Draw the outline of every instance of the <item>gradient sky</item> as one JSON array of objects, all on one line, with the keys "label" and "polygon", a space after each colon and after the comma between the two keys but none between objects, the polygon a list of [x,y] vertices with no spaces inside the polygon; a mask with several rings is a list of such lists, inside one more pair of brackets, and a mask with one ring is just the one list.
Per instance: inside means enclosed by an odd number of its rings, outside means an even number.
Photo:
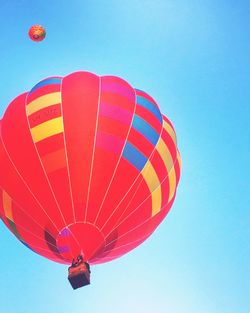
[{"label": "gradient sky", "polygon": [[[0,312],[7,313],[69,313],[250,313],[250,221],[249,206],[250,198],[249,177],[250,133],[249,129],[250,105],[250,2],[226,0],[139,0],[99,0],[32,1],[20,0],[4,1],[0,3],[0,27],[1,31],[0,50],[0,110],[1,116],[10,101],[19,94],[32,88],[39,80],[52,75],[64,75],[77,70],[88,70],[100,75],[111,74],[122,77],[135,87],[144,90],[153,96],[175,127],[183,163],[182,174],[175,202],[170,213],[149,240],[126,256],[113,262],[92,267],[92,285],[73,291],[67,281],[67,268],[36,255],[19,243],[11,233],[0,222],[0,278]],[[43,24],[47,31],[47,38],[39,45],[28,39],[27,32],[31,24]]]}]

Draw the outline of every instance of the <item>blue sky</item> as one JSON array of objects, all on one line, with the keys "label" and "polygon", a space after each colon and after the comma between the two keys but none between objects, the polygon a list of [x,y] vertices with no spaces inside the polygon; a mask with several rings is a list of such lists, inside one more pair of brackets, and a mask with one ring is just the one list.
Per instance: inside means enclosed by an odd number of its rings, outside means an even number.
[{"label": "blue sky", "polygon": [[[183,0],[85,1],[81,0],[61,1],[36,1],[14,0],[0,2],[0,26],[1,30],[0,51],[0,105],[1,116],[10,101],[19,94],[29,89],[42,78],[53,75],[65,75],[76,70],[87,70],[101,75],[112,74],[122,77],[135,87],[146,91],[155,98],[162,110],[172,121],[175,127],[183,163],[182,174],[175,202],[171,212],[149,240],[126,256],[114,262],[94,267],[92,273],[92,285],[73,292],[66,279],[67,268],[38,256],[23,246],[0,224],[1,275],[0,286],[0,312],[17,313],[23,312],[120,313],[245,313],[250,312],[250,253],[249,174],[250,134],[249,130],[250,104],[250,5],[248,1]],[[47,32],[47,38],[40,44],[32,43],[26,35],[30,26],[37,23],[45,25]]]}]

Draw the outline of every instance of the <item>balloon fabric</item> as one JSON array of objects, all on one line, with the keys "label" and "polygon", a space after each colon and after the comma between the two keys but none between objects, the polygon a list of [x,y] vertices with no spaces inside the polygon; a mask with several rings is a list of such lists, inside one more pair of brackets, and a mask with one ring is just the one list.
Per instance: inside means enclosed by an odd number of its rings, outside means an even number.
[{"label": "balloon fabric", "polygon": [[18,96],[9,104],[0,123],[0,216],[7,227],[22,243],[35,252],[53,261],[68,264],[79,255],[83,255],[84,260],[92,264],[107,262],[122,256],[142,243],[150,236],[165,217],[173,204],[180,175],[180,155],[177,148],[176,135],[172,124],[160,111],[156,102],[145,92],[134,88],[124,80],[115,76],[99,76],[83,70],[63,77],[49,77],[39,82],[29,91]]}]

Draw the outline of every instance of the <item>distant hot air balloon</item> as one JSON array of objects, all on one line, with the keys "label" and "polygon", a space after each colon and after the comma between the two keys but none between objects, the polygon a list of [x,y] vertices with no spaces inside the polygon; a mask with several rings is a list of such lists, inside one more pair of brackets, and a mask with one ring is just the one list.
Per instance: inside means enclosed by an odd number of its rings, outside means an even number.
[{"label": "distant hot air balloon", "polygon": [[29,30],[28,34],[29,34],[30,39],[36,42],[40,42],[41,41],[45,38],[46,34],[46,32],[43,26],[39,25],[33,25]]},{"label": "distant hot air balloon", "polygon": [[73,261],[73,271],[80,264],[84,263],[82,271],[86,271],[86,266],[110,261],[120,257],[145,241],[154,231],[170,210],[174,200],[180,175],[180,156],[177,148],[176,135],[172,124],[160,111],[155,101],[146,93],[132,87],[123,79],[113,76],[98,76],[89,72],[79,71],[64,77],[50,77],[39,82],[30,91],[20,95],[10,103],[1,121],[0,154],[0,216],[5,224],[21,242],[35,252],[53,261],[69,264]]}]

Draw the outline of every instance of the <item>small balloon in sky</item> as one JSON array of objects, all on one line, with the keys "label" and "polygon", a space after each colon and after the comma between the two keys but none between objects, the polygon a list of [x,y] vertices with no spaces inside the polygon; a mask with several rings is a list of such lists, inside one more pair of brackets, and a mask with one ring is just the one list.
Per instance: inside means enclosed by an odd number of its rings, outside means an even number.
[{"label": "small balloon in sky", "polygon": [[44,27],[40,25],[33,25],[29,30],[28,34],[29,34],[30,39],[36,42],[40,42],[41,41],[45,38],[46,35],[46,31]]}]

